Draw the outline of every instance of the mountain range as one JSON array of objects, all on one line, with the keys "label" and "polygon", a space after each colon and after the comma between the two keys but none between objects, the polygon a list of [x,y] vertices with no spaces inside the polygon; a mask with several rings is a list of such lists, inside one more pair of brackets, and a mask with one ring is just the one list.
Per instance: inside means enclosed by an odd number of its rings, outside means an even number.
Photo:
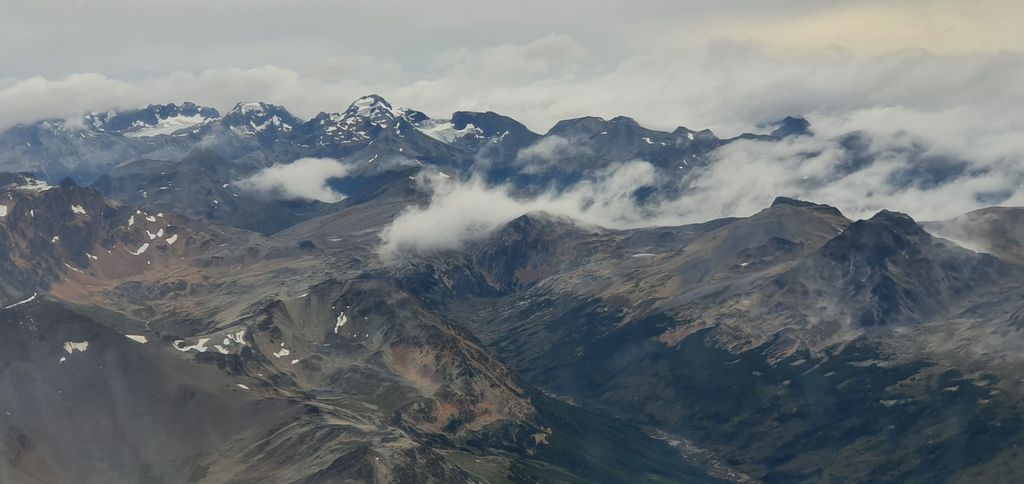
[{"label": "mountain range", "polygon": [[[743,139],[783,144],[814,132],[809,122],[791,116],[771,125],[769,132],[723,139],[706,130],[653,131],[626,117],[564,119],[543,135],[494,112],[458,112],[439,120],[371,94],[340,111],[303,120],[270,103],[240,103],[226,113],[186,102],[15,126],[0,134],[0,482],[1008,482],[1023,474],[1024,414],[1020,372],[1024,302],[1024,208],[992,207],[944,221],[919,221],[888,209],[855,221],[834,206],[780,195],[755,214],[673,226],[607,227],[544,211],[527,211],[457,245],[384,257],[380,242],[397,218],[432,204],[431,182],[478,179],[525,198],[583,183],[607,168],[642,159],[654,168],[649,183],[629,195],[635,204],[690,189],[677,181],[712,166],[719,150]],[[310,159],[336,159],[343,168],[323,178],[334,198],[291,195],[253,186],[260,175]],[[874,163],[860,133],[848,133],[841,169],[857,171]],[[928,173],[932,183],[953,171]]]}]

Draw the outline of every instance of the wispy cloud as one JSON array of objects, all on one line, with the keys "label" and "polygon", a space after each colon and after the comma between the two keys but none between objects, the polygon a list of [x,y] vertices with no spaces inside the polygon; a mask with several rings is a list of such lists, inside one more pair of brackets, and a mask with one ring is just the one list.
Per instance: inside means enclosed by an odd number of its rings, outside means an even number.
[{"label": "wispy cloud", "polygon": [[586,155],[591,153],[590,147],[582,140],[571,140],[567,138],[555,135],[551,135],[540,139],[533,144],[524,148],[517,153],[514,161],[523,173],[539,173],[551,168],[558,168],[559,161]]}]

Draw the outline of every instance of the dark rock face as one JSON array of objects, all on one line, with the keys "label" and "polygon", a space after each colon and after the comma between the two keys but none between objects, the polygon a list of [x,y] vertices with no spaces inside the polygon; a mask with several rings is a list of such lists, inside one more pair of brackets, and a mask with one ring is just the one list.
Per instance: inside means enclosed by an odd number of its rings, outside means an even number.
[{"label": "dark rock face", "polygon": [[519,145],[535,141],[539,136],[531,131],[524,125],[513,119],[490,111],[481,113],[477,112],[458,111],[452,114],[452,124],[456,130],[465,130],[470,124],[481,130],[482,136],[489,138],[502,136],[507,132],[511,138],[517,140]]},{"label": "dark rock face", "polygon": [[573,221],[539,212],[535,212],[521,216],[510,222],[492,236],[486,243],[482,244],[480,250],[474,257],[477,264],[499,289],[512,289],[525,287],[557,269],[567,261],[559,255],[559,248],[586,231],[577,227]]},{"label": "dark rock face", "polygon": [[0,223],[0,265],[3,269],[0,279],[0,291],[4,296],[14,298],[43,290],[66,269],[65,263],[77,267],[88,266],[88,253],[96,245],[106,246],[113,240],[111,233],[107,232],[109,222],[118,212],[95,190],[79,187],[69,180],[54,188],[25,174],[0,177],[0,193],[3,197],[5,215]]},{"label": "dark rock face", "polygon": [[[0,477],[5,482],[33,482],[31,478],[85,482],[123,482],[152,479],[186,482],[202,452],[229,446],[238,435],[261,425],[271,428],[282,425],[293,415],[281,402],[261,401],[226,383],[224,374],[214,368],[195,365],[130,340],[108,328],[53,303],[39,300],[0,312],[0,320],[5,328],[0,347],[4,353],[4,367],[0,374],[1,404],[7,417],[0,427]],[[65,439],[71,429],[80,436],[88,436],[88,445],[79,445]],[[68,341],[77,345],[70,352],[65,349]],[[18,448],[9,447],[12,437]]]},{"label": "dark rock face", "polygon": [[874,326],[894,323],[923,321],[942,313],[953,305],[977,292],[986,290],[1013,274],[1014,270],[990,256],[976,254],[933,237],[906,215],[883,210],[869,220],[856,222],[822,248],[821,255],[829,260],[826,264],[832,267],[833,282],[848,291],[851,297],[862,302],[864,308],[857,320],[864,326]]},{"label": "dark rock face", "polygon": [[160,162],[142,160],[124,165],[99,178],[91,186],[108,196],[126,204],[146,207],[154,211],[183,214],[193,218],[208,220],[261,233],[273,233],[299,222],[332,211],[330,203],[299,199],[279,199],[260,193],[245,190],[237,186],[237,181],[253,172],[252,167],[241,166],[226,159],[212,149],[196,149],[179,162]]},{"label": "dark rock face", "polygon": [[[4,175],[6,212],[0,223],[0,251],[13,261],[2,280],[8,288],[38,290],[38,294],[3,293],[0,324],[11,327],[0,344],[1,409],[24,418],[0,421],[0,478],[17,482],[27,477],[84,482],[166,481],[189,482],[367,480],[385,482],[477,482],[480,475],[514,476],[526,481],[545,481],[560,476],[582,481],[621,481],[636,473],[667,478],[683,476],[694,482],[716,482],[698,465],[678,459],[678,451],[629,424],[556,401],[523,381],[464,328],[437,314],[382,273],[363,274],[338,267],[338,254],[309,240],[271,239],[169,215],[110,205],[97,191],[68,182],[49,187],[25,175]],[[204,308],[244,307],[243,318],[224,318]],[[68,426],[95,438],[64,442]],[[613,451],[646,456],[642,461],[606,458]],[[33,241],[57,231],[67,243]],[[495,468],[476,466],[474,456],[486,456]],[[300,295],[282,295],[281,287],[305,291]],[[35,267],[16,262],[34,260]]]},{"label": "dark rock face", "polygon": [[[486,343],[530,381],[547,390],[639,423],[681,435],[721,450],[733,478],[749,477],[771,482],[811,482],[828,475],[856,481],[938,479],[951,474],[999,472],[1006,465],[997,457],[1024,436],[1019,416],[1005,408],[1019,397],[991,391],[994,380],[976,379],[949,366],[960,357],[935,349],[946,344],[942,331],[977,323],[999,333],[1020,325],[1020,306],[1012,296],[1021,294],[1021,271],[990,256],[974,253],[931,235],[905,214],[884,211],[867,220],[846,223],[835,208],[781,197],[768,209],[752,217],[692,228],[694,236],[664,238],[603,232],[562,232],[548,219],[532,213],[508,223],[479,248],[469,248],[474,269],[502,283],[503,290],[476,303],[462,303],[451,293],[443,304]],[[620,243],[645,240],[644,258],[623,260]],[[938,439],[927,439],[935,425],[951,430]],[[865,439],[884,443],[868,450],[859,446]],[[539,275],[522,285],[523,270]],[[922,449],[950,451],[948,459]],[[466,271],[466,265],[452,265],[446,271]],[[1000,429],[995,437],[977,428]],[[1004,371],[997,379],[1014,378]]]},{"label": "dark rock face", "polygon": [[892,262],[895,257],[901,255],[907,258],[918,258],[922,253],[923,247],[932,243],[932,238],[909,217],[904,214],[882,211],[869,220],[854,222],[842,234],[831,241],[822,249],[822,254],[840,264],[850,263],[855,259],[861,260],[872,269],[884,268],[887,263]]},{"label": "dark rock face", "polygon": [[775,124],[776,128],[770,133],[770,136],[780,138],[791,136],[810,134],[810,123],[805,119],[788,116]]}]

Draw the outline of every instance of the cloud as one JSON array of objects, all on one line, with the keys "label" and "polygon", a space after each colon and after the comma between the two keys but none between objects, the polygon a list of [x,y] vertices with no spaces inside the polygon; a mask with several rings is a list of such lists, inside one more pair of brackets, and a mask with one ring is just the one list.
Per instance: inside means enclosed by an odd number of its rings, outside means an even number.
[{"label": "cloud", "polygon": [[[850,215],[863,216],[883,207],[905,211],[920,219],[946,218],[990,203],[1023,204],[1024,112],[1008,108],[1024,104],[1024,34],[1015,23],[1023,4],[1009,0],[983,0],[980,6],[951,0],[894,2],[789,0],[683,3],[669,0],[638,0],[634,2],[497,2],[484,8],[468,0],[454,0],[441,9],[410,1],[402,3],[345,2],[344,6],[305,3],[267,8],[268,14],[237,21],[241,0],[140,7],[117,0],[53,11],[31,3],[6,9],[0,21],[0,44],[20,46],[0,52],[7,78],[0,80],[0,128],[48,117],[71,118],[83,112],[189,100],[223,109],[243,100],[266,100],[307,118],[321,111],[339,111],[360,94],[381,93],[393,103],[445,118],[454,110],[495,111],[515,118],[542,133],[559,120],[582,116],[630,116],[652,129],[709,128],[726,138],[793,114],[810,118],[816,136],[790,139],[782,143],[736,142],[716,152],[713,164],[678,180],[681,196],[635,203],[627,191],[653,172],[642,159],[595,173],[576,185],[523,200],[476,180],[435,186],[433,205],[407,213],[400,221],[410,228],[427,219],[423,242],[399,224],[391,229],[391,247],[451,247],[487,231],[497,223],[474,216],[483,201],[494,203],[496,222],[523,210],[543,209],[615,227],[694,222],[720,216],[749,215],[783,194],[836,205]],[[526,172],[586,153],[585,145],[553,136],[523,151],[515,162]],[[168,42],[150,32],[153,15],[176,27],[179,42]],[[303,19],[305,28],[267,37],[292,15]],[[858,132],[861,156],[875,160],[863,167],[847,145],[849,132]],[[336,198],[319,185],[299,191]],[[933,176],[941,171],[957,181],[947,184]],[[463,224],[455,209],[467,210]]]},{"label": "cloud", "polygon": [[571,140],[567,138],[555,135],[551,135],[540,139],[531,145],[521,150],[517,153],[514,161],[523,173],[537,173],[542,172],[553,166],[557,167],[560,161],[571,158],[589,154],[591,150],[583,140]]},{"label": "cloud", "polygon": [[[881,2],[831,2],[823,8],[810,8],[805,11],[771,15],[770,19],[745,16],[712,23],[708,28],[721,36],[751,39],[770,46],[773,50],[791,53],[802,53],[825,46],[847,46],[860,52],[890,52],[909,49],[924,49],[945,54],[960,54],[1005,48],[1010,40],[1019,36],[1012,19],[1024,14],[1024,7],[1018,2],[984,1],[976,4],[966,4],[952,0],[931,0],[927,1]],[[990,8],[1000,8],[1000,14],[985,10]]]},{"label": "cloud", "polygon": [[[69,3],[59,10],[50,8],[51,2],[7,2],[0,23],[0,45],[19,47],[0,50],[0,64],[8,75],[24,79],[38,74],[57,79],[78,72],[101,72],[118,79],[138,79],[169,71],[202,71],[213,68],[276,65],[306,74],[337,54],[381,58],[405,66],[417,65],[437,53],[469,46],[523,45],[547,37],[569,37],[586,49],[590,64],[615,63],[638,52],[676,47],[692,48],[716,40],[756,42],[776,52],[802,52],[841,48],[853,53],[890,53],[922,48],[943,55],[1017,48],[1024,43],[1024,33],[1017,26],[1023,8],[1016,0],[908,0],[888,3],[869,0],[837,0],[826,2],[810,0],[703,2],[668,0],[642,0],[619,2],[521,0],[517,2],[449,0],[438,6],[410,0],[380,2],[261,2],[259,11],[241,18],[238,13],[252,6],[251,0],[222,0],[214,3],[195,0],[144,6],[129,0]],[[174,43],[152,31],[154,17],[173,27]],[[290,23],[301,28],[281,28]]]},{"label": "cloud", "polygon": [[762,42],[733,38],[707,37],[691,43],[663,42],[610,57],[597,40],[584,41],[565,34],[546,34],[523,42],[471,42],[416,60],[359,53],[326,55],[321,59],[295,60],[308,57],[303,51],[278,64],[259,64],[253,67],[212,67],[196,71],[160,71],[137,77],[119,77],[98,73],[73,74],[62,77],[31,77],[0,80],[0,128],[46,117],[67,118],[86,111],[142,106],[148,103],[192,101],[225,109],[242,100],[263,100],[285,106],[300,117],[311,117],[321,111],[342,111],[352,99],[371,92],[382,94],[395,104],[422,110],[433,116],[444,117],[456,110],[491,110],[514,117],[541,133],[560,119],[591,115],[608,118],[625,114],[652,128],[669,129],[682,125],[695,129],[710,128],[722,136],[732,136],[788,115],[836,116],[874,108],[901,108],[922,113],[972,108],[982,117],[1005,112],[1005,106],[1024,102],[1024,85],[1012,80],[1024,77],[1024,54],[1015,50],[977,51],[942,55],[919,49],[867,54],[843,47],[791,55],[779,53]]},{"label": "cloud", "polygon": [[473,76],[483,76],[491,80],[499,80],[503,82],[541,79],[556,75],[570,73],[581,67],[588,54],[586,49],[569,36],[550,34],[536,40],[523,44],[508,43],[481,49],[463,47],[452,49],[443,53],[436,63],[450,76],[464,77]]},{"label": "cloud", "polygon": [[[564,189],[552,188],[535,196],[519,197],[510,185],[489,186],[476,177],[464,182],[447,180],[440,184],[428,184],[434,195],[429,206],[409,209],[382,233],[381,255],[389,261],[403,254],[455,249],[481,237],[522,214],[540,210],[607,227],[620,229],[700,223],[716,218],[751,215],[767,207],[776,196],[788,196],[836,206],[851,218],[867,218],[883,209],[905,212],[919,220],[945,220],[988,205],[1024,205],[1024,140],[1008,134],[1021,122],[1021,115],[1011,110],[1000,116],[984,117],[969,108],[925,113],[913,109],[890,107],[854,111],[841,116],[818,116],[812,119],[813,135],[789,137],[779,141],[738,140],[712,151],[710,162],[678,178],[668,177],[643,159],[609,166]],[[541,156],[556,153],[566,145],[556,139],[546,148],[529,147]],[[639,201],[637,189],[652,186],[666,187]]]},{"label": "cloud", "polygon": [[240,189],[256,192],[273,198],[315,200],[329,203],[338,202],[346,197],[342,194],[334,191],[326,184],[330,178],[343,178],[349,173],[350,168],[336,160],[321,158],[302,158],[288,164],[275,164],[235,183]]},{"label": "cloud", "polygon": [[425,178],[425,187],[434,193],[428,207],[413,207],[407,210],[382,232],[381,256],[386,260],[394,260],[404,254],[456,249],[468,242],[484,237],[496,228],[523,214],[534,211],[544,211],[572,217],[580,221],[608,226],[632,225],[649,219],[650,215],[635,204],[633,195],[637,189],[653,183],[655,171],[653,166],[645,162],[632,162],[610,166],[598,171],[593,178],[560,192],[551,191],[532,198],[517,198],[509,185],[490,186],[477,176],[465,181],[442,177]]},{"label": "cloud", "polygon": [[155,103],[191,101],[225,110],[242,101],[261,100],[283,105],[300,115],[308,117],[322,110],[341,111],[355,98],[370,89],[365,85],[349,79],[326,82],[314,76],[303,76],[292,70],[271,66],[250,69],[226,68],[209,69],[196,74],[184,72],[171,72],[160,76],[129,81],[109,78],[99,73],[69,75],[65,78],[52,80],[37,76],[27,79],[8,82],[5,87],[0,87],[0,130],[18,123],[27,123],[49,118],[72,119],[86,112],[133,108]]}]

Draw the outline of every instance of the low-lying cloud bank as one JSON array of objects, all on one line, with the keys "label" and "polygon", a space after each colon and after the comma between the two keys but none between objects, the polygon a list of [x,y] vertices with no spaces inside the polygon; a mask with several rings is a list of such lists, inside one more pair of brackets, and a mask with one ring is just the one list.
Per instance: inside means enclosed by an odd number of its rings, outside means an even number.
[{"label": "low-lying cloud bank", "polygon": [[328,186],[328,181],[333,178],[342,178],[348,175],[351,168],[336,160],[324,158],[301,158],[291,163],[273,165],[237,182],[236,186],[244,190],[255,192],[271,198],[313,200],[330,203],[341,201],[346,196],[335,191]]},{"label": "low-lying cloud bank", "polygon": [[644,212],[633,202],[633,194],[637,189],[653,182],[655,171],[653,166],[645,162],[633,162],[611,166],[598,172],[593,179],[579,183],[562,192],[550,192],[528,199],[516,198],[510,186],[491,186],[475,176],[465,182],[439,176],[422,178],[424,185],[434,193],[429,206],[411,208],[396,219],[382,234],[381,254],[388,259],[405,252],[423,252],[458,248],[465,242],[485,236],[496,228],[521,215],[533,211],[544,211],[569,216],[578,220],[608,226],[631,226],[637,224],[648,224],[643,220],[653,220],[658,214]]},{"label": "low-lying cloud bank", "polygon": [[[855,111],[845,116],[812,116],[813,135],[787,138],[778,142],[749,140],[737,141],[716,150],[709,165],[697,168],[667,185],[680,191],[677,197],[655,195],[640,202],[635,195],[639,188],[666,183],[662,172],[641,159],[608,167],[574,185],[528,198],[517,198],[510,186],[489,186],[476,175],[465,181],[435,179],[425,185],[434,193],[428,207],[409,209],[382,233],[381,256],[391,258],[407,253],[453,249],[480,238],[521,214],[541,210],[612,228],[628,228],[696,223],[727,216],[748,216],[768,206],[776,196],[789,196],[837,206],[850,218],[866,218],[883,209],[906,212],[918,220],[948,219],[990,205],[1024,206],[1024,139],[1010,134],[1022,125],[1022,115],[1013,111],[985,117],[967,107],[930,113],[903,108],[875,108]],[[543,169],[551,163],[551,157],[541,157],[536,168]],[[558,156],[557,150],[546,150],[542,153]],[[530,173],[532,164],[520,168]]]}]

